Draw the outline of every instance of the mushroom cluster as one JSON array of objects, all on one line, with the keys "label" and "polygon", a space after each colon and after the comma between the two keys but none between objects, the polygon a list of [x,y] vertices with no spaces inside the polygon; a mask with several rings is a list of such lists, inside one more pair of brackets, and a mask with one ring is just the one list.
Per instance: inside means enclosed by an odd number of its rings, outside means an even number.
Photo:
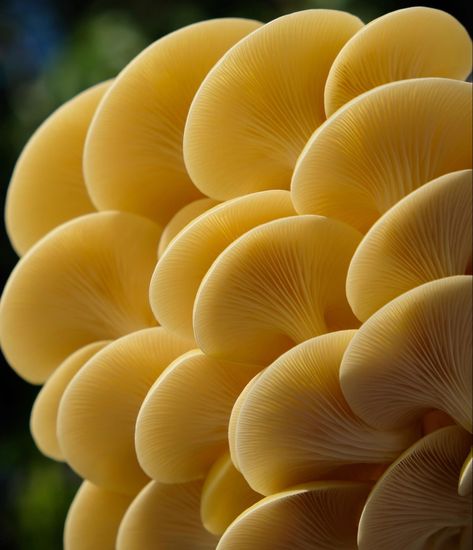
[{"label": "mushroom cluster", "polygon": [[4,290],[0,305],[0,342],[10,366],[29,383],[44,384],[31,410],[31,432],[41,452],[67,464],[85,480],[70,507],[64,530],[65,550],[293,550],[325,549],[396,550],[470,548],[472,500],[472,172],[471,39],[460,23],[443,11],[419,6],[390,13],[368,23],[342,11],[317,9],[293,13],[265,24],[247,19],[219,19],[193,24],[156,41],[127,65],[115,79],[85,91],[55,112],[30,139],[17,163],[7,197],[6,218],[10,240],[21,257]]}]

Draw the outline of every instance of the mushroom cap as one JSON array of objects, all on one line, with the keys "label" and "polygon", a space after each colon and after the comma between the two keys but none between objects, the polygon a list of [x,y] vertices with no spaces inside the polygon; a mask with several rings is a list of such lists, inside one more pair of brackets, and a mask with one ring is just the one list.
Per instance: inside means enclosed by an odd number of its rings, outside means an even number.
[{"label": "mushroom cap", "polygon": [[194,350],[176,359],[157,380],[148,393],[141,407],[136,424],[135,443],[138,459],[143,470],[152,478],[165,483],[179,483],[204,477],[215,461],[228,447],[227,433],[229,419],[234,402],[249,380],[261,369],[257,366],[232,363],[215,359],[205,355],[199,350]]},{"label": "mushroom cap", "polygon": [[343,359],[340,370],[340,384],[345,397],[355,413],[371,425],[383,429],[392,429],[405,426],[420,418],[430,409],[437,409],[445,412],[468,431],[472,433],[472,379],[471,358],[472,336],[472,276],[454,276],[427,283],[405,293],[387,304],[364,323],[349,345]]},{"label": "mushroom cap", "polygon": [[265,498],[241,514],[230,526],[219,541],[217,550],[238,550],[250,548],[261,550],[311,550],[315,548],[322,550],[356,550],[356,536],[358,520],[365,500],[370,488],[369,484],[349,482],[328,481],[309,483]]},{"label": "mushroom cap", "polygon": [[64,550],[106,550],[114,548],[118,529],[123,516],[134,497],[109,491],[103,488],[94,485],[88,481],[84,481],[76,494],[67,514],[64,531]]},{"label": "mushroom cap", "polygon": [[58,439],[65,458],[72,468],[84,478],[107,489],[134,495],[149,480],[138,464],[134,444],[134,434],[136,419],[141,405],[149,389],[158,377],[175,358],[193,347],[193,343],[181,339],[167,332],[162,327],[154,327],[133,333],[116,340],[91,358],[69,384],[61,400],[58,415]]},{"label": "mushroom cap", "polygon": [[222,535],[227,528],[237,516],[263,497],[259,494],[252,490],[243,476],[234,466],[227,450],[213,465],[207,476],[202,490],[201,503],[201,517],[204,527],[210,532],[216,535]]},{"label": "mushroom cap", "polygon": [[435,431],[421,439],[404,453],[395,463],[391,465],[375,486],[366,503],[359,522],[358,541],[360,550],[397,550],[401,549],[410,550],[425,548],[456,548],[460,550],[471,549],[471,540],[459,545],[460,533],[471,525],[472,503],[471,497],[462,497],[457,494],[458,475],[465,455],[468,451],[471,443],[471,437],[459,427],[455,426]]},{"label": "mushroom cap", "polygon": [[92,200],[98,209],[116,209],[134,212],[149,217],[163,225],[184,205],[201,197],[201,193],[195,188],[186,171],[182,156],[182,136],[189,107],[196,91],[206,74],[230,46],[262,24],[248,19],[229,18],[199,22],[171,33],[152,44],[135,58],[123,69],[102,101],[92,122],[84,150],[84,169],[86,181]]},{"label": "mushroom cap", "polygon": [[271,190],[240,197],[221,204],[201,216],[188,226],[173,240],[159,260],[152,278],[150,288],[150,302],[154,313],[161,325],[185,337],[193,337],[192,313],[196,295],[203,278],[219,254],[241,235],[254,227],[275,219],[296,215],[289,191]]},{"label": "mushroom cap", "polygon": [[63,362],[59,366],[48,379],[38,394],[33,405],[30,421],[30,430],[37,447],[44,455],[57,460],[63,460],[63,455],[57,437],[57,419],[59,403],[66,388],[75,375],[90,358],[107,345],[111,341],[103,341],[90,344],[76,351]]},{"label": "mushroom cap", "polygon": [[199,347],[209,355],[234,361],[266,365],[295,344],[332,330],[357,327],[358,323],[348,305],[345,294],[345,280],[349,262],[361,238],[356,230],[335,220],[319,216],[297,216],[273,221],[257,227],[243,235],[224,251],[214,263],[201,284],[194,306],[194,332]]},{"label": "mushroom cap", "polygon": [[0,340],[6,359],[18,374],[32,383],[42,383],[64,359],[76,350],[92,342],[114,339],[130,332],[156,324],[149,306],[148,296],[149,282],[156,260],[156,250],[161,230],[157,225],[146,219],[128,213],[104,212],[86,215],[68,222],[55,229],[35,245],[18,263],[5,286],[0,304]]},{"label": "mushroom cap", "polygon": [[471,273],[472,249],[472,170],[465,170],[444,175],[414,191],[402,199],[377,220],[365,236],[353,256],[347,275],[347,298],[354,312],[360,320],[365,321],[377,310],[391,300],[405,292],[426,282],[449,276]]},{"label": "mushroom cap", "polygon": [[194,481],[183,484],[162,484],[152,480],[138,495],[129,508],[124,517],[119,530],[117,542],[117,550],[214,550],[218,539],[207,531],[201,523],[200,512],[200,501],[202,486],[202,481]]},{"label": "mushroom cap", "polygon": [[473,464],[472,450],[471,449],[461,469],[459,481],[458,486],[458,495],[463,496],[471,495],[472,492]]},{"label": "mushroom cap", "polygon": [[330,67],[341,48],[364,24],[356,17],[342,11],[315,9],[289,14],[274,20],[252,33],[229,50],[209,73],[198,90],[190,108],[184,134],[184,159],[191,178],[203,193],[220,201],[264,189],[288,189],[292,172],[298,156],[311,134],[325,119],[323,92]]},{"label": "mushroom cap", "polygon": [[365,232],[378,218],[404,196],[424,184],[444,174],[472,167],[472,127],[471,83],[439,78],[420,78],[386,84],[369,91],[346,104],[312,135],[297,162],[291,185],[292,196],[297,211],[302,214],[320,214],[339,219]]},{"label": "mushroom cap", "polygon": [[336,58],[329,72],[325,89],[325,110],[328,116],[355,97],[373,88],[389,82],[421,77],[441,77],[464,80],[470,75],[472,60],[472,49],[471,40],[466,29],[453,17],[444,11],[422,6],[417,6],[388,13],[370,22],[351,38],[344,46]]},{"label": "mushroom cap", "polygon": [[85,186],[82,168],[82,155],[86,134],[92,117],[101,98],[112,82],[107,81],[87,89],[63,105],[47,118],[28,141],[17,161],[7,193],[5,214],[6,228],[12,244],[18,255],[23,255],[31,246],[52,229],[70,219],[95,211]]},{"label": "mushroom cap", "polygon": [[269,495],[300,483],[312,481],[330,475],[345,466],[389,463],[413,442],[419,436],[416,428],[396,432],[380,431],[369,426],[352,412],[341,392],[339,381],[339,367],[345,350],[356,330],[334,332],[311,339],[289,350],[268,367],[251,386],[240,408],[235,436],[236,461],[242,473],[252,488],[262,494]]}]

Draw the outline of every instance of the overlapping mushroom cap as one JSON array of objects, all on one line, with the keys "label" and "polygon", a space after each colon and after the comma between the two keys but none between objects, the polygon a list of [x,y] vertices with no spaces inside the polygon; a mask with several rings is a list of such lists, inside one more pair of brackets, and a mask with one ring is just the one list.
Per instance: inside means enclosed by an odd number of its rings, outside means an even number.
[{"label": "overlapping mushroom cap", "polygon": [[201,193],[194,187],[185,169],[182,157],[182,135],[189,106],[198,87],[207,73],[229,47],[259,26],[258,22],[244,19],[231,18],[205,21],[185,27],[162,38],[147,48],[122,70],[102,102],[93,120],[87,140],[84,155],[84,168],[87,186],[94,203],[99,209],[116,209],[138,213],[164,224],[184,205],[200,197]]},{"label": "overlapping mushroom cap", "polygon": [[323,92],[327,75],[336,56],[346,41],[362,27],[363,23],[354,15],[334,10],[307,10],[280,17],[265,25],[234,46],[210,72],[199,89],[190,109],[184,135],[184,156],[187,169],[196,186],[207,195],[220,200],[266,189],[288,189],[292,171],[298,156],[312,132],[325,120]]}]

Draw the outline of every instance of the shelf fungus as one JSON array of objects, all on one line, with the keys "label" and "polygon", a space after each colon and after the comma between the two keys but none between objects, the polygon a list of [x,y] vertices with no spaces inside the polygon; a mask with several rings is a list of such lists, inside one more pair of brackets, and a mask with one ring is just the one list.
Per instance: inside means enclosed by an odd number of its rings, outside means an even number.
[{"label": "shelf fungus", "polygon": [[255,363],[265,366],[279,355],[296,344],[320,334],[344,328],[355,328],[358,324],[346,301],[345,280],[349,262],[361,238],[356,230],[338,221],[323,217],[310,215],[278,219],[255,228],[238,239],[220,255],[206,275],[199,289],[194,308],[194,328],[196,340],[201,349],[208,355],[233,361]]},{"label": "shelf fungus", "polygon": [[0,339],[4,355],[11,366],[20,376],[32,383],[42,383],[71,353],[92,342],[113,339],[142,328],[156,325],[148,301],[149,282],[156,260],[156,251],[161,231],[157,225],[147,219],[121,212],[104,212],[82,216],[59,226],[38,242],[19,262],[12,272],[3,292],[0,304]]},{"label": "shelf fungus", "polygon": [[420,78],[385,84],[363,94],[342,107],[311,136],[299,158],[292,177],[291,191],[296,210],[302,214],[320,214],[342,220],[365,233],[379,217],[407,194],[426,183],[444,174],[472,167],[472,124],[471,83],[441,78]]},{"label": "shelf fungus", "polygon": [[95,114],[87,137],[84,155],[84,169],[87,187],[93,202],[99,210],[118,209],[144,215],[163,225],[184,205],[202,196],[187,174],[182,157],[182,136],[189,106],[199,85],[207,73],[230,46],[262,24],[247,19],[229,18],[205,21],[182,28],[153,43],[130,62],[117,77]]},{"label": "shelf fungus", "polygon": [[229,50],[208,74],[197,92],[190,109],[184,133],[184,159],[191,178],[203,193],[220,201],[264,189],[288,189],[292,172],[298,156],[311,134],[325,119],[323,91],[330,67],[341,48],[364,24],[356,17],[340,11],[319,9],[297,12],[276,19],[256,30]]}]

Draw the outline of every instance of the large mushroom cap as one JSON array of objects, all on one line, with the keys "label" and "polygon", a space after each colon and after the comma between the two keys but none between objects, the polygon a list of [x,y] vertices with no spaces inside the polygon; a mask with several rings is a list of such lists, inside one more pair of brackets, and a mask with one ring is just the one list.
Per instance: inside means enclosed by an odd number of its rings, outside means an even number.
[{"label": "large mushroom cap", "polygon": [[317,335],[341,328],[352,328],[358,325],[347,303],[345,293],[345,279],[349,262],[362,236],[350,227],[335,220],[318,216],[298,216],[273,221],[255,228],[241,237],[225,250],[214,263],[204,279],[197,295],[194,310],[194,330],[199,347],[209,355],[234,361],[249,362],[265,365],[295,344]]},{"label": "large mushroom cap", "polygon": [[340,51],[329,72],[325,89],[325,109],[328,117],[350,100],[368,90],[389,82],[421,77],[441,77],[465,80],[471,72],[472,50],[471,40],[466,30],[454,17],[443,11],[421,6],[391,12],[370,22],[351,38]]},{"label": "large mushroom cap", "polygon": [[281,17],[265,25],[234,46],[210,72],[199,89],[190,109],[184,135],[184,157],[189,174],[197,187],[207,195],[222,200],[266,189],[288,189],[292,171],[298,156],[312,132],[325,120],[323,93],[327,74],[336,56],[346,41],[362,27],[363,23],[355,16],[336,10],[306,10]]},{"label": "large mushroom cap", "polygon": [[189,107],[197,88],[207,73],[229,47],[259,26],[259,22],[244,19],[228,18],[201,22],[185,27],[162,38],[143,51],[120,73],[98,109],[93,121],[87,138],[84,155],[84,168],[87,186],[94,203],[99,209],[118,209],[145,215],[162,224],[166,223],[174,213],[187,203],[199,198],[201,194],[193,185],[186,171],[182,157],[182,136]]},{"label": "large mushroom cap", "polygon": [[458,486],[458,492],[460,496],[466,496],[471,494],[473,489],[472,487],[473,469],[473,460],[472,451],[471,449],[461,469]]},{"label": "large mushroom cap", "polygon": [[126,513],[120,527],[116,546],[117,550],[214,550],[218,539],[206,530],[202,524],[200,516],[200,501],[202,486],[202,481],[195,481],[183,484],[162,484],[152,481],[142,490],[133,502]]},{"label": "large mushroom cap", "polygon": [[418,434],[416,429],[392,432],[373,429],[353,414],[342,394],[339,383],[339,366],[346,348],[356,331],[340,331],[316,337],[292,348],[273,363],[251,384],[239,411],[235,436],[236,463],[252,488],[263,494],[268,495],[300,483],[316,480],[347,465],[388,464],[414,441]]},{"label": "large mushroom cap", "polygon": [[154,313],[160,324],[172,331],[187,337],[193,337],[192,313],[196,295],[203,278],[219,254],[235,240],[250,229],[272,220],[296,214],[288,191],[271,190],[237,198],[219,205],[200,217],[182,231],[167,249],[157,264],[150,286],[150,302]]},{"label": "large mushroom cap", "polygon": [[63,360],[73,352],[89,343],[116,338],[133,331],[156,324],[149,306],[148,297],[149,281],[156,262],[156,251],[161,229],[149,220],[128,213],[104,212],[83,216],[58,227],[36,244],[18,263],[5,287],[0,305],[0,339],[4,354],[12,367],[20,376],[33,383],[42,383]]},{"label": "large mushroom cap", "polygon": [[404,196],[424,184],[444,174],[472,167],[472,124],[471,83],[438,78],[420,78],[386,84],[357,97],[339,110],[310,138],[296,165],[291,186],[293,199],[297,212],[305,214],[320,214],[343,220],[365,233],[378,217]]},{"label": "large mushroom cap", "polygon": [[85,138],[92,117],[101,98],[110,85],[109,81],[88,89],[63,105],[50,116],[38,129],[29,140],[17,162],[8,190],[6,202],[6,227],[13,246],[19,255],[23,254],[37,241],[52,229],[68,220],[95,211],[85,186],[82,169],[82,156]]},{"label": "large mushroom cap", "polygon": [[354,312],[362,322],[389,301],[403,293],[426,282],[449,276],[471,273],[472,247],[472,170],[466,170],[444,175],[414,191],[390,209],[371,227],[353,256],[347,275],[347,298]]},{"label": "large mushroom cap", "polygon": [[234,402],[247,383],[261,368],[252,365],[238,364],[218,360],[205,355],[197,349],[175,360],[155,383],[145,398],[136,423],[135,442],[138,459],[144,471],[152,478],[162,482],[180,483],[203,477],[215,461],[228,448],[227,433],[229,419]]},{"label": "large mushroom cap", "polygon": [[454,276],[427,283],[405,293],[383,307],[364,323],[347,348],[340,370],[340,379],[342,390],[348,402],[355,412],[370,425],[383,429],[388,429],[408,425],[431,409],[443,410],[467,430],[472,432],[472,377],[471,358],[472,336],[472,276]]},{"label": "large mushroom cap", "polygon": [[380,479],[369,496],[359,522],[358,541],[360,550],[414,550],[422,548],[455,548],[459,550],[470,550],[472,538],[462,537],[464,531],[469,532],[471,537],[472,505],[471,495],[463,498],[457,494],[458,473],[471,443],[471,437],[459,427],[448,427],[436,431],[423,438],[404,453],[386,472]]},{"label": "large mushroom cap", "polygon": [[217,550],[240,550],[253,548],[260,550],[286,550],[290,548],[294,550],[356,550],[356,536],[358,520],[371,485],[359,483],[329,481],[311,483],[268,497],[258,502],[238,517],[225,532],[217,546]]},{"label": "large mushroom cap", "polygon": [[112,490],[134,494],[145,484],[148,478],[138,464],[134,444],[134,434],[136,419],[141,405],[150,387],[167,366],[178,356],[192,348],[194,344],[168,333],[160,326],[136,332],[118,339],[91,358],[68,385],[60,404],[58,416],[58,439],[65,458],[72,468],[87,480]]}]

